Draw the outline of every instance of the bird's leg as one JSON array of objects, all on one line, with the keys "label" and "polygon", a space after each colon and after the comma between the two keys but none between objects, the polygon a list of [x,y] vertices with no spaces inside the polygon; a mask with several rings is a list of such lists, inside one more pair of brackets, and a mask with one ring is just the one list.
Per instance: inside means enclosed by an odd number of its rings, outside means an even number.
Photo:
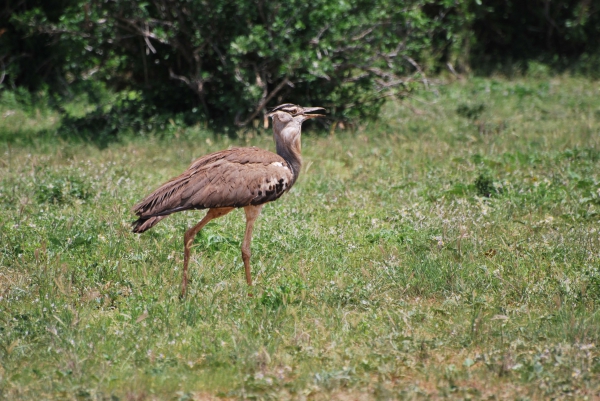
[{"label": "bird's leg", "polygon": [[252,282],[250,267],[250,262],[251,252],[250,247],[252,235],[253,227],[256,219],[259,215],[263,206],[262,203],[261,205],[251,206],[245,206],[244,208],[246,216],[246,229],[244,239],[242,245],[242,257],[244,264],[247,284],[251,286]]},{"label": "bird's leg", "polygon": [[187,287],[188,277],[187,273],[190,253],[190,248],[197,233],[209,222],[213,219],[224,216],[234,208],[214,208],[209,210],[203,219],[198,224],[186,231],[184,238],[184,264],[182,282],[182,297],[185,296]]}]

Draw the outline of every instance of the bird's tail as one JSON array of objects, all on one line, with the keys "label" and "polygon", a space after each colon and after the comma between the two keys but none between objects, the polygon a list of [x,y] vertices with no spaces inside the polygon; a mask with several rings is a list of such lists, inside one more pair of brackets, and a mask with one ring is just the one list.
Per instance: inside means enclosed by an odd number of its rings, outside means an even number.
[{"label": "bird's tail", "polygon": [[162,215],[164,216],[141,217],[137,220],[132,223],[132,227],[133,227],[132,231],[135,233],[142,233],[146,231],[151,228],[168,215]]}]

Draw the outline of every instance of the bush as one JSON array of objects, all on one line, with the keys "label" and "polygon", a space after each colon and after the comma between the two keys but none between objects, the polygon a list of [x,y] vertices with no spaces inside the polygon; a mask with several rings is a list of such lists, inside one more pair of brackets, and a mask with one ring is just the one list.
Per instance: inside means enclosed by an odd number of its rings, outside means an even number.
[{"label": "bush", "polygon": [[93,192],[86,180],[76,175],[63,173],[65,174],[53,175],[47,176],[36,185],[35,192],[35,197],[38,203],[61,204],[66,204],[77,199],[83,201],[87,200],[92,196]]},{"label": "bush", "polygon": [[116,2],[91,2],[73,0],[61,3],[59,19],[52,18],[46,6],[39,5],[14,14],[11,20],[15,26],[31,35],[47,38],[62,50],[54,58],[63,58],[58,70],[59,81],[71,85],[77,81],[98,80],[108,82],[114,88],[141,91],[148,107],[175,113],[188,113],[195,108],[198,112],[192,117],[214,124],[233,124],[243,126],[261,117],[266,107],[285,102],[327,107],[329,114],[338,120],[375,116],[386,97],[404,95],[426,79],[421,65],[444,51],[450,34],[444,18],[444,9],[453,8],[432,0],[353,0],[341,2],[317,1],[257,2],[244,0],[186,1],[167,0]]},{"label": "bush", "polygon": [[349,0],[334,2],[328,0],[272,2],[260,0],[141,0],[123,1],[32,0],[25,2],[10,1],[0,12],[0,47],[5,49],[0,57],[0,83],[14,90],[21,86],[30,91],[48,88],[52,93],[71,100],[84,90],[94,99],[94,83],[104,83],[113,93],[139,91],[145,108],[125,107],[99,110],[81,121],[66,120],[69,130],[79,126],[99,136],[109,137],[124,129],[138,130],[138,121],[180,114],[189,125],[202,121],[211,125],[245,125],[258,122],[267,108],[283,102],[326,107],[333,120],[353,120],[375,117],[386,97],[405,96],[422,84],[428,84],[426,73],[449,69],[453,73],[469,73],[471,64],[481,71],[492,71],[509,66],[509,70],[529,71],[535,76],[545,76],[553,68],[571,68],[584,73],[598,76],[597,62],[600,49],[600,3],[591,1],[521,2],[512,0],[468,1],[428,0]]}]

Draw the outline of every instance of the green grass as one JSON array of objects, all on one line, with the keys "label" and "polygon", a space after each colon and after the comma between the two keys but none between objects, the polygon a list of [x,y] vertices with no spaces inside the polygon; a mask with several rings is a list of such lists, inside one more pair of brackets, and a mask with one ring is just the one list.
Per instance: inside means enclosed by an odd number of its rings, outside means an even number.
[{"label": "green grass", "polygon": [[[197,238],[192,253],[190,294],[183,302],[179,298],[183,232],[200,219],[204,212],[177,213],[141,236],[130,233],[131,207],[159,184],[184,170],[193,158],[233,145],[253,145],[273,149],[270,135],[247,134],[236,141],[189,128],[168,139],[126,139],[103,148],[51,139],[53,113],[20,115],[22,127],[45,129],[44,139],[0,144],[0,399],[152,400],[265,399],[531,399],[600,397],[600,83],[582,79],[559,77],[525,80],[479,79],[439,86],[410,100],[389,104],[381,121],[328,135],[306,134],[303,139],[304,165],[300,179],[290,193],[264,209],[254,232],[252,264],[256,284],[249,298],[239,249],[244,227],[243,213],[237,211],[210,224]],[[6,103],[0,113],[0,132],[19,132],[6,116]]]}]

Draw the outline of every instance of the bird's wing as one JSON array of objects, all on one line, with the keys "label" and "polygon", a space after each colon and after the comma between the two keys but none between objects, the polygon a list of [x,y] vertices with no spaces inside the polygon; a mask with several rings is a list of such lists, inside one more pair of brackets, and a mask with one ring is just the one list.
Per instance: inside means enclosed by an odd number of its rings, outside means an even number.
[{"label": "bird's wing", "polygon": [[167,215],[181,210],[227,207],[240,207],[250,205],[257,205],[277,199],[290,188],[294,181],[292,170],[286,161],[277,154],[257,148],[235,148],[207,155],[196,160],[183,174],[168,181],[135,206],[133,212],[142,217]]}]

